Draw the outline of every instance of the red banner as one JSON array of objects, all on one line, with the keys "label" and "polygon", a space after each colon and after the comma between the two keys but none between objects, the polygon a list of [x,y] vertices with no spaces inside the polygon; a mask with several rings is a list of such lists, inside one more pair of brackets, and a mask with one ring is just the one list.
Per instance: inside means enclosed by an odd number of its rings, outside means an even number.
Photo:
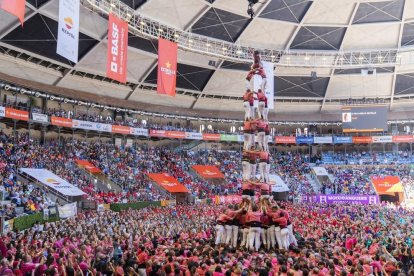
[{"label": "red banner", "polygon": [[160,38],[159,37],[158,46],[158,65],[157,88],[157,92],[160,94],[166,94],[171,96],[175,96],[176,92],[176,82],[177,60],[177,52],[178,48],[176,43]]},{"label": "red banner", "polygon": [[296,138],[292,136],[278,136],[276,137],[275,138],[275,143],[278,144],[296,144]]},{"label": "red banner", "polygon": [[118,81],[122,83],[126,83],[127,71],[127,62],[128,40],[128,23],[117,18],[114,14],[109,14],[108,35],[107,63],[106,77],[107,77]]},{"label": "red banner", "polygon": [[125,135],[130,134],[130,127],[126,126],[114,125],[112,125],[112,132],[114,133],[125,134],[127,134]]},{"label": "red banner", "polygon": [[203,140],[210,141],[220,141],[221,137],[221,135],[219,134],[213,134],[203,133]]},{"label": "red banner", "polygon": [[179,139],[185,139],[186,137],[186,136],[185,132],[175,131],[167,131],[167,136],[168,138]]},{"label": "red banner", "polygon": [[6,107],[5,112],[5,117],[13,119],[20,120],[28,121],[29,119],[29,112]]},{"label": "red banner", "polygon": [[76,162],[79,166],[84,168],[90,172],[91,173],[101,173],[101,170],[88,161],[86,160],[76,160]]},{"label": "red banner", "polygon": [[171,193],[186,193],[188,192],[187,188],[178,181],[178,180],[166,173],[152,173],[147,175],[160,186],[166,190]]},{"label": "red banner", "polygon": [[192,167],[197,173],[199,175],[204,178],[209,179],[215,178],[222,179],[224,178],[224,176],[222,172],[215,166],[197,165],[193,165]]},{"label": "red banner", "polygon": [[25,14],[25,8],[26,0],[3,0],[1,5],[1,9],[17,17],[18,17],[19,20],[22,26],[23,26]]},{"label": "red banner", "polygon": [[358,137],[352,137],[353,143],[358,144],[367,144],[372,143],[372,137],[370,136],[362,136]]},{"label": "red banner", "polygon": [[392,141],[396,143],[410,143],[414,142],[414,136],[412,135],[404,135],[402,136],[394,136],[392,137]]},{"label": "red banner", "polygon": [[61,117],[57,117],[53,116],[52,115],[51,120],[52,125],[64,127],[68,127],[72,128],[73,124],[71,119]]}]

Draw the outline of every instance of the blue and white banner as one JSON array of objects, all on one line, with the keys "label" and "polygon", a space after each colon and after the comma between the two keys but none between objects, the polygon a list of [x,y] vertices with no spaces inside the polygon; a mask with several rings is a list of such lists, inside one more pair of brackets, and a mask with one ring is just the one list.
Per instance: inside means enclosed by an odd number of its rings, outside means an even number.
[{"label": "blue and white banner", "polygon": [[130,133],[131,135],[140,136],[148,137],[149,134],[148,129],[140,128],[135,128],[131,127],[130,129]]},{"label": "blue and white banner", "polygon": [[352,144],[353,142],[352,137],[346,136],[334,136],[333,139],[333,143],[336,144]]},{"label": "blue and white banner", "polygon": [[48,121],[48,115],[44,114],[36,113],[32,113],[32,119],[33,121],[47,123]]},{"label": "blue and white banner", "polygon": [[58,29],[57,50],[57,54],[62,56],[75,63],[79,62],[78,61],[79,33],[79,18],[80,0],[59,0],[59,12]]},{"label": "blue and white banner", "polygon": [[314,143],[317,144],[332,144],[332,136],[325,136],[321,137],[314,137]]},{"label": "blue and white banner", "polygon": [[203,138],[202,133],[192,132],[185,132],[185,139],[194,140],[202,140]]},{"label": "blue and white banner", "polygon": [[302,136],[297,136],[296,139],[296,144],[313,144],[314,142],[314,137]]}]

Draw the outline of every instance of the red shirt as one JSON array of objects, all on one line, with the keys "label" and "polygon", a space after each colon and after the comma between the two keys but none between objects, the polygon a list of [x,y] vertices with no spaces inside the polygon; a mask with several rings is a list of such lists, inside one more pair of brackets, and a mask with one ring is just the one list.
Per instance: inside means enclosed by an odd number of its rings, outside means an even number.
[{"label": "red shirt", "polygon": [[247,215],[247,221],[250,222],[261,222],[262,211],[261,213],[261,211],[257,211],[255,212],[248,212]]}]

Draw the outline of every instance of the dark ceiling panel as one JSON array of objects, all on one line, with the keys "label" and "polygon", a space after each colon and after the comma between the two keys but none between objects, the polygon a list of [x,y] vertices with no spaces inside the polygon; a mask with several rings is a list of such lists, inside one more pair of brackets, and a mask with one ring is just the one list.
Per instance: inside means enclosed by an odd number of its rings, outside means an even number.
[{"label": "dark ceiling panel", "polygon": [[49,0],[28,0],[26,1],[35,7],[38,8],[40,7],[47,2],[51,1]]},{"label": "dark ceiling panel", "polygon": [[324,97],[326,92],[329,81],[328,77],[315,78],[309,77],[289,76],[285,76],[281,77],[275,76],[275,96],[286,97]]},{"label": "dark ceiling panel", "polygon": [[360,3],[360,4],[354,18],[353,23],[354,24],[372,23],[379,22],[386,22],[401,21],[404,7],[404,0],[392,0],[394,1],[376,2]]},{"label": "dark ceiling panel", "polygon": [[[193,90],[198,91],[202,91],[211,77],[214,72],[214,70],[207,69],[199,67],[183,64],[178,63],[177,68],[177,87],[179,88]],[[157,84],[157,73],[158,69],[156,66],[149,75],[144,82],[152,84]]]},{"label": "dark ceiling panel", "polygon": [[306,0],[272,0],[268,5],[258,17],[291,22],[300,23],[304,16],[313,2]]},{"label": "dark ceiling panel", "polygon": [[[351,69],[335,69],[334,74],[335,75],[340,75],[357,74],[361,74],[361,72],[362,68],[353,68]],[[393,73],[395,69],[395,67],[380,67],[376,68],[376,73]]]},{"label": "dark ceiling panel", "polygon": [[[72,63],[56,53],[57,44],[56,40],[57,38],[58,22],[40,14],[36,14],[25,22],[24,28],[20,27],[20,26],[16,28],[1,40],[2,42],[21,48],[39,55],[59,61],[68,64]],[[79,59],[83,57],[92,47],[98,43],[98,41],[80,32],[79,37]]]},{"label": "dark ceiling panel", "polygon": [[414,45],[414,23],[405,23],[404,25],[402,37],[401,42],[401,46],[407,46]]},{"label": "dark ceiling panel", "polygon": [[293,49],[318,50],[339,50],[345,33],[347,28],[343,27],[319,27],[316,26],[312,27],[302,27],[297,34],[292,43],[290,48]]},{"label": "dark ceiling panel", "polygon": [[155,40],[150,40],[140,37],[134,35],[130,33],[128,35],[128,46],[136,48],[144,51],[153,53],[157,54],[158,52],[158,42]]},{"label": "dark ceiling panel", "polygon": [[396,76],[395,89],[394,94],[397,95],[401,95],[414,94],[414,73],[410,73],[412,74],[400,74]]},{"label": "dark ceiling panel", "polygon": [[148,1],[146,0],[119,0],[124,3],[130,7],[134,9],[136,9],[146,2]]},{"label": "dark ceiling panel", "polygon": [[248,18],[226,11],[214,8],[210,8],[192,27],[192,32],[202,35],[219,39],[231,42],[235,42],[246,27],[250,21]]},{"label": "dark ceiling panel", "polygon": [[246,63],[239,63],[227,61],[224,61],[222,65],[221,66],[222,69],[230,69],[235,70],[246,71],[246,75],[247,73],[247,71],[250,70],[250,65]]}]

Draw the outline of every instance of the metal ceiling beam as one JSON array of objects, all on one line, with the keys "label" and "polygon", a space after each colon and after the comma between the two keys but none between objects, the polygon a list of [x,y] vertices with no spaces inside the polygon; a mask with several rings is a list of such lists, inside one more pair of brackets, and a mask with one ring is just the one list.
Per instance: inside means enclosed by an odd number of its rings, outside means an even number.
[{"label": "metal ceiling beam", "polygon": [[[407,4],[406,4],[408,0],[405,0],[404,3],[403,10],[402,19],[400,23],[399,35],[398,39],[398,43],[397,47],[400,48],[401,48],[401,44],[403,32],[404,27],[405,23],[406,10]],[[397,68],[394,69],[392,84],[391,91],[391,100],[389,108],[391,111],[394,103],[394,101],[395,87],[397,75]]]},{"label": "metal ceiling beam", "polygon": [[158,64],[158,60],[155,60],[150,67],[149,67],[141,78],[139,82],[131,92],[126,96],[125,100],[128,100],[133,94],[137,92],[140,87],[141,89],[141,87],[146,79],[150,74],[157,66]]}]

